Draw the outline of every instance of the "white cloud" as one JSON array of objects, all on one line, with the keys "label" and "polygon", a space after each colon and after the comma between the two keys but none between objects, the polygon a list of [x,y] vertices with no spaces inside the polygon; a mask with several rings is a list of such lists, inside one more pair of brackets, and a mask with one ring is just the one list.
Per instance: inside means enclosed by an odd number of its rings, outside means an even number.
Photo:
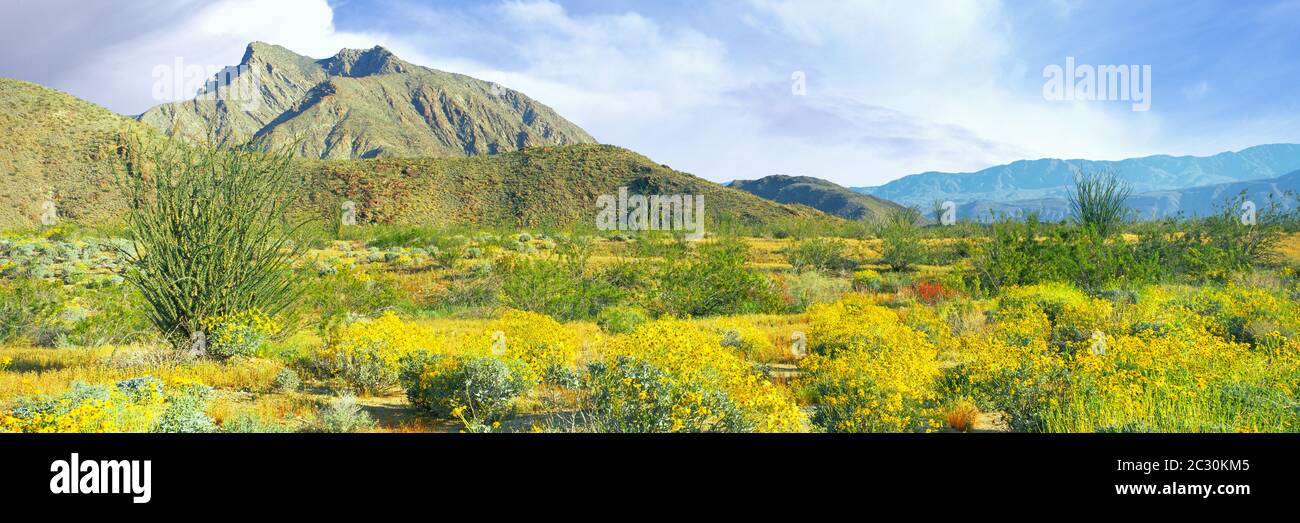
[{"label": "white cloud", "polygon": [[[636,13],[575,15],[552,1],[503,2],[494,18],[498,35],[509,35],[520,66],[508,69],[440,56],[435,64],[514,87],[548,104],[607,143],[630,147],[679,168],[717,181],[764,176],[778,171],[826,177],[845,184],[869,185],[923,168],[975,169],[991,162],[1018,158],[1024,151],[1012,145],[989,140],[959,125],[862,100],[874,100],[911,92],[896,87],[909,81],[942,85],[954,72],[978,69],[1004,53],[1002,44],[982,46],[983,55],[962,48],[986,24],[986,6],[961,2],[939,19],[948,25],[913,34],[894,28],[896,14],[920,23],[933,14],[902,4],[885,16],[863,5],[847,6],[842,1],[795,5],[766,1],[756,3],[757,11],[740,13],[751,26],[771,35],[791,36],[798,44],[824,48],[825,53],[862,66],[808,62],[810,96],[801,99],[789,95],[790,70],[766,63],[753,63],[731,53],[724,41],[687,27],[669,27]],[[862,17],[890,35],[872,35],[872,45],[862,45]],[[414,8],[430,20],[447,18],[422,8]],[[876,74],[903,75],[908,76],[880,82]],[[927,108],[930,100],[918,98],[912,108]],[[819,72],[829,66],[837,70],[834,76]]]},{"label": "white cloud", "polygon": [[[815,48],[820,52],[808,54],[826,74],[820,81],[831,86],[839,96],[891,109],[922,121],[963,129],[976,139],[966,144],[985,142],[994,145],[978,154],[957,153],[935,156],[917,149],[904,170],[885,173],[888,178],[924,170],[973,170],[1030,156],[1117,158],[1141,153],[1157,135],[1163,119],[1157,114],[1136,114],[1117,104],[1048,102],[1041,97],[1042,65],[1021,62],[1013,24],[1005,6],[998,0],[954,0],[942,2],[805,0],[749,0],[771,31]],[[951,142],[959,150],[961,142]]]}]

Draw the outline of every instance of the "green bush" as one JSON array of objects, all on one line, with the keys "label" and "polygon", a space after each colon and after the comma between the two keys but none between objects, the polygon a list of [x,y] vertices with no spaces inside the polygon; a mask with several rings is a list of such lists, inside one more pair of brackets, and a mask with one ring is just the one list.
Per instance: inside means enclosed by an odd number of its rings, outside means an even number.
[{"label": "green bush", "polygon": [[251,433],[255,434],[276,433],[285,433],[294,432],[293,427],[282,421],[274,419],[267,419],[252,413],[242,413],[224,421],[220,427],[220,432],[229,433]]},{"label": "green bush", "polygon": [[849,280],[830,276],[817,272],[809,272],[785,274],[783,280],[787,304],[792,311],[801,312],[814,304],[834,302],[853,289]]},{"label": "green bush", "polygon": [[33,337],[42,325],[48,324],[59,311],[62,298],[58,285],[30,279],[21,279],[11,282],[0,282],[0,344],[11,342],[21,337]]},{"label": "green bush", "polygon": [[290,241],[298,227],[285,222],[298,191],[289,154],[256,152],[252,149],[192,146],[174,141],[130,141],[126,142],[120,183],[129,203],[125,229],[134,246],[122,253],[131,267],[125,276],[143,295],[150,320],[175,346],[182,346],[201,328],[200,321],[256,309],[274,318],[298,300],[298,278],[290,268],[307,243]]},{"label": "green bush", "polygon": [[820,237],[799,242],[786,250],[785,255],[795,271],[814,270],[838,271],[847,270],[852,270],[857,264],[845,255],[846,247],[845,243],[838,239]]},{"label": "green bush", "polygon": [[1068,195],[1068,201],[1073,219],[1077,224],[1093,230],[1104,239],[1117,231],[1131,212],[1126,201],[1132,191],[1130,186],[1111,172],[1077,173],[1074,186]]},{"label": "green bush", "polygon": [[449,311],[459,309],[482,308],[493,308],[499,304],[501,296],[501,279],[492,275],[490,265],[484,274],[471,274],[470,276],[451,279],[446,287],[434,293],[430,298],[428,307],[436,310]]},{"label": "green bush", "polygon": [[1132,240],[1116,235],[1105,237],[1092,225],[1065,225],[1040,223],[1033,214],[1023,221],[999,220],[989,226],[987,241],[977,242],[971,264],[973,280],[980,288],[993,291],[1009,286],[1053,281],[1073,283],[1091,292],[1184,278],[1194,281],[1227,281],[1230,276],[1273,264],[1279,259],[1278,250],[1288,213],[1271,208],[1259,214],[1259,224],[1242,225],[1229,203],[1221,214],[1192,220],[1167,220],[1138,223],[1128,226],[1138,239]]},{"label": "green bush", "polygon": [[882,241],[881,256],[881,261],[896,271],[907,270],[922,260],[924,253],[919,224],[921,217],[920,212],[912,208],[898,209],[889,215],[883,222],[876,227],[876,234]]},{"label": "green bush", "polygon": [[443,269],[454,269],[458,261],[467,257],[467,251],[466,247],[463,243],[455,242],[449,242],[440,246],[434,251],[430,253],[435,265]]},{"label": "green bush", "polygon": [[368,347],[358,347],[345,351],[335,351],[331,354],[318,354],[311,359],[308,364],[319,376],[341,384],[338,388],[348,391],[376,395],[383,395],[399,385],[398,374],[387,361],[384,354],[386,349],[379,341]]},{"label": "green bush", "polygon": [[501,293],[505,304],[513,308],[545,314],[563,321],[588,319],[618,300],[620,293],[616,287],[603,279],[601,273],[591,268],[592,245],[587,242],[570,241],[558,245],[554,253],[541,257],[508,256],[495,267],[501,279]]},{"label": "green bush", "polygon": [[637,327],[649,321],[649,316],[642,308],[630,306],[616,306],[603,309],[597,317],[597,324],[606,332],[612,334],[624,334],[632,332]]},{"label": "green bush", "polygon": [[444,418],[459,418],[471,426],[500,421],[513,414],[513,399],[528,391],[526,365],[519,361],[505,361],[488,357],[457,357],[416,352],[403,357],[400,380],[411,403]]},{"label": "green bush", "polygon": [[395,276],[384,274],[379,274],[365,278],[359,278],[347,271],[341,273],[312,279],[303,288],[302,303],[310,310],[317,311],[322,319],[317,326],[320,334],[326,334],[352,317],[374,317],[387,310],[406,310],[414,307],[409,297],[398,287]]},{"label": "green bush", "polygon": [[[586,386],[588,396],[585,414],[594,431],[616,433],[714,432],[746,432],[751,428],[740,409],[722,391],[704,389],[689,381],[682,382],[647,361],[621,356],[611,363],[598,362],[589,365]],[[700,406],[693,409],[682,409],[689,404]]]},{"label": "green bush", "polygon": [[216,425],[212,418],[207,415],[205,411],[212,389],[206,385],[198,384],[190,384],[170,392],[167,398],[167,407],[157,425],[153,428],[153,432],[170,433],[195,433],[212,432],[216,430]]},{"label": "green bush", "polygon": [[272,389],[277,392],[285,393],[298,391],[302,385],[301,381],[297,372],[287,367],[280,370],[273,379],[272,384]]},{"label": "green bush", "polygon": [[343,395],[332,399],[329,403],[318,410],[316,418],[309,428],[311,432],[334,433],[348,433],[365,431],[373,427],[374,423],[370,416],[357,404],[355,396]]},{"label": "green bush", "polygon": [[748,247],[741,242],[734,240],[721,240],[713,244],[701,245],[694,256],[664,261],[655,275],[655,284],[650,302],[655,312],[679,317],[774,312],[783,309],[782,298],[773,281],[765,274],[748,266]]}]

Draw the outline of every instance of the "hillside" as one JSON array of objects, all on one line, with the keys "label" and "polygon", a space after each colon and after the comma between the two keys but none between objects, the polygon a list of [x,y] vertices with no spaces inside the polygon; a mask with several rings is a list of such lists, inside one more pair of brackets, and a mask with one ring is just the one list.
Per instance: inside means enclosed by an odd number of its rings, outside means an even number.
[{"label": "hillside", "polygon": [[533,146],[595,143],[595,139],[548,107],[516,91],[469,77],[407,63],[380,46],[366,50],[343,49],[335,56],[317,61],[279,46],[256,42],[249,45],[239,65],[228,68],[240,78],[251,75],[259,86],[256,97],[244,97],[215,79],[209,82],[208,94],[188,101],[158,105],[139,116],[138,120],[166,133],[194,141],[207,141],[212,129],[218,142],[243,143],[256,139],[268,147],[295,145],[300,156],[319,159],[356,159],[386,157],[463,156],[498,154]]},{"label": "hillside", "polygon": [[42,203],[48,200],[56,201],[60,216],[76,221],[101,222],[109,217],[114,199],[112,166],[107,160],[113,155],[119,130],[132,129],[150,132],[138,123],[98,106],[62,92],[24,81],[0,78],[0,228],[28,227],[39,223]]},{"label": "hillside", "polygon": [[805,205],[829,214],[852,220],[874,220],[902,207],[892,202],[869,195],[858,193],[828,181],[813,177],[799,176],[772,175],[756,180],[739,180],[731,183],[730,186],[753,194],[763,198],[781,203]]},{"label": "hillside", "polygon": [[1110,170],[1132,185],[1135,193],[1176,190],[1227,183],[1275,178],[1300,169],[1300,144],[1274,144],[1253,147],[1237,152],[1227,152],[1208,157],[1176,157],[1164,155],[1113,161],[1043,159],[1020,161],[971,173],[950,173],[930,172],[904,177],[878,187],[856,188],[852,190],[908,205],[926,205],[936,200],[951,200],[962,203],[984,200],[992,202],[1065,198],[1076,171],[1094,172]]},{"label": "hillside", "polygon": [[804,206],[776,204],[740,190],[725,187],[691,175],[672,170],[632,151],[612,146],[586,145],[534,148],[488,157],[399,159],[310,162],[322,190],[359,204],[359,221],[410,224],[515,224],[523,226],[558,225],[595,221],[597,196],[617,193],[619,187],[628,187],[631,194],[704,194],[706,217],[713,224],[721,215],[750,224],[793,218],[833,221],[838,219]]}]

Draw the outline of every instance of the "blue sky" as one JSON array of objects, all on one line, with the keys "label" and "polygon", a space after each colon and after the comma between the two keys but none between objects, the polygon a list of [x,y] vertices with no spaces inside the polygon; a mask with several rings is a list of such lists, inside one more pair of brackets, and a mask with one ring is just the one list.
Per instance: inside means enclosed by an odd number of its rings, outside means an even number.
[{"label": "blue sky", "polygon": [[[0,26],[0,75],[41,82],[130,115],[154,105],[152,69],[182,56],[186,63],[220,65],[237,63],[248,40],[270,41],[318,58],[333,55],[339,48],[384,45],[408,61],[500,82],[548,104],[607,143],[628,147],[669,165],[717,181],[781,174],[820,176],[850,186],[875,185],[908,174],[932,170],[967,171],[1024,158],[1051,157],[1109,159],[1156,154],[1208,154],[1266,143],[1300,141],[1300,31],[1300,0],[1233,1],[751,0],[488,0],[466,1],[362,0],[235,0],[107,3],[5,0]],[[1151,65],[1151,110],[1136,113],[1127,102],[1054,101],[1043,98],[1044,67],[1064,64],[1067,55],[1083,65]],[[806,79],[806,96],[796,96],[791,85],[796,72]]]}]

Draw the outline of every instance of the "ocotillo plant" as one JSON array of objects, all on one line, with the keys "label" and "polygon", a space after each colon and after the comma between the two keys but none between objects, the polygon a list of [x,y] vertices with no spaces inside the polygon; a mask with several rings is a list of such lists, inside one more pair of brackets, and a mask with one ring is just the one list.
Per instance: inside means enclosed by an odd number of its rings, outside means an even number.
[{"label": "ocotillo plant", "polygon": [[1072,215],[1075,221],[1085,227],[1092,226],[1100,236],[1104,238],[1117,231],[1129,214],[1126,201],[1132,190],[1130,186],[1111,172],[1077,173],[1075,180],[1075,186],[1068,195],[1068,199]]},{"label": "ocotillo plant", "polygon": [[147,315],[168,340],[179,347],[196,333],[205,319],[255,310],[272,317],[282,313],[296,300],[300,287],[291,266],[305,245],[291,240],[302,225],[289,223],[286,217],[299,191],[289,155],[283,151],[267,153],[248,148],[191,145],[169,140],[144,140],[124,136],[120,150],[122,158],[119,180],[127,197],[126,231],[133,244],[124,254],[131,266],[126,278],[139,289],[148,305]]}]

